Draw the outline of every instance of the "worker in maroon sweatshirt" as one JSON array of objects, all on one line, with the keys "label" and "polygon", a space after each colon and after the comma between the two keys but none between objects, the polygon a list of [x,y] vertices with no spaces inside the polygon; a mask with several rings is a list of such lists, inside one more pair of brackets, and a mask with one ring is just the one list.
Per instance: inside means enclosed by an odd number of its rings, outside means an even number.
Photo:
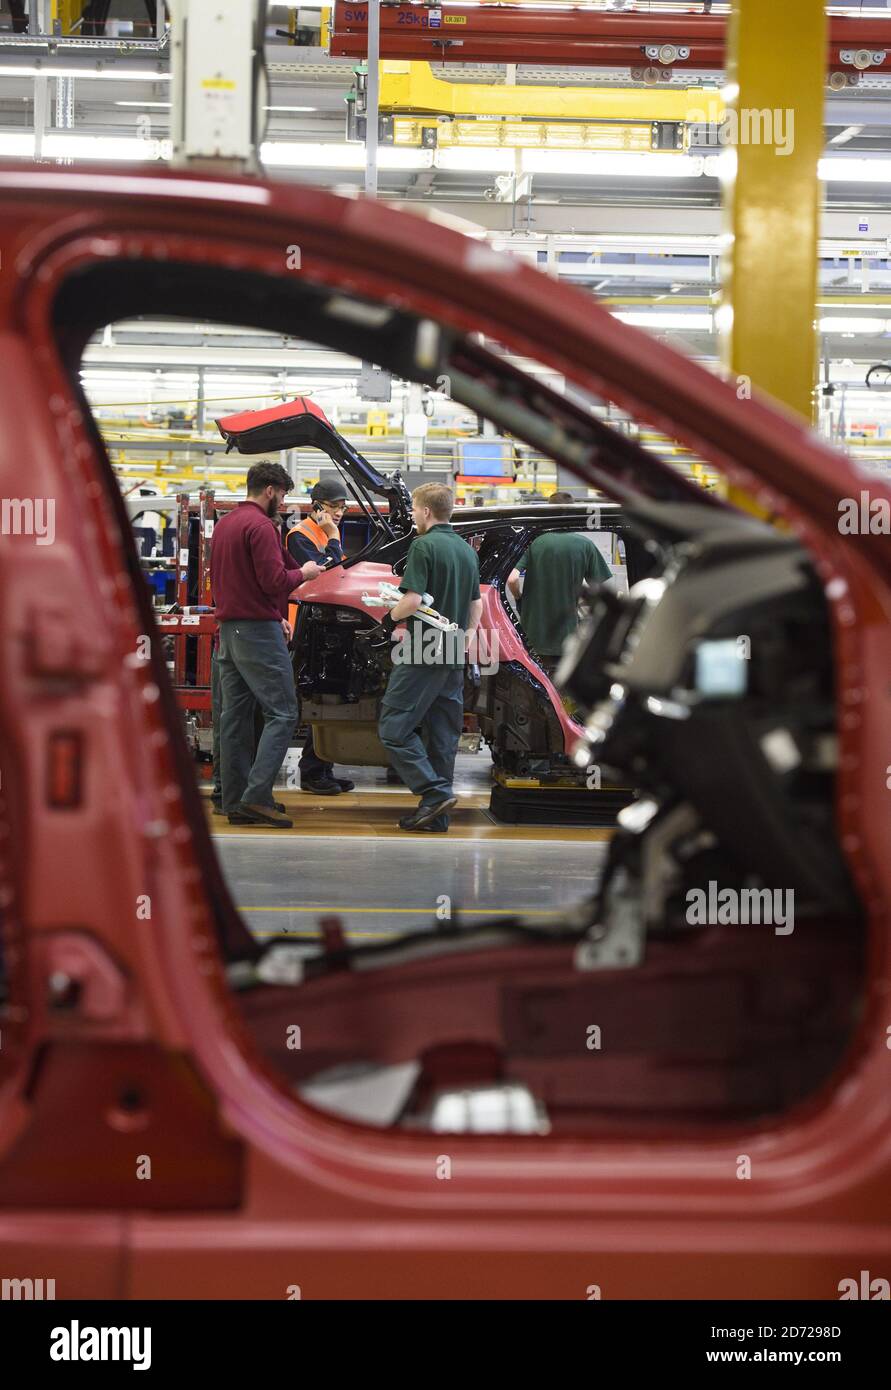
[{"label": "worker in maroon sweatshirt", "polygon": [[[223,811],[231,824],[292,828],[283,805],[273,800],[273,787],[297,724],[298,711],[291,660],[286,646],[292,632],[282,613],[293,590],[320,574],[320,567],[312,561],[299,566],[283,548],[280,530],[274,520],[294,482],[280,464],[264,461],[251,467],[247,476],[247,499],[216,522],[211,549],[211,584],[219,628],[218,660],[222,700],[220,755]],[[254,701],[260,704],[264,721],[263,731],[254,756]]]}]

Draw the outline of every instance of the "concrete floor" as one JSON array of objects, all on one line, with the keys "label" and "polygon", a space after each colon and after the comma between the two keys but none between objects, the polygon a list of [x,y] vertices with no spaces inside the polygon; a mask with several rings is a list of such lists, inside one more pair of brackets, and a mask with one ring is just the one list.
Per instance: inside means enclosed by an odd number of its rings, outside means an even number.
[{"label": "concrete floor", "polygon": [[454,787],[461,800],[448,835],[411,835],[399,830],[395,821],[416,803],[407,790],[387,785],[382,769],[337,769],[357,782],[356,792],[333,798],[316,798],[288,788],[286,771],[280,796],[295,818],[294,831],[238,830],[216,817],[212,821],[216,847],[235,902],[257,937],[288,933],[303,937],[317,935],[319,916],[336,913],[354,938],[374,939],[434,926],[438,912],[508,916],[518,911],[537,921],[553,920],[562,910],[588,897],[596,886],[608,845],[609,831],[558,827],[498,826],[487,812],[490,763],[486,754],[459,756]]}]

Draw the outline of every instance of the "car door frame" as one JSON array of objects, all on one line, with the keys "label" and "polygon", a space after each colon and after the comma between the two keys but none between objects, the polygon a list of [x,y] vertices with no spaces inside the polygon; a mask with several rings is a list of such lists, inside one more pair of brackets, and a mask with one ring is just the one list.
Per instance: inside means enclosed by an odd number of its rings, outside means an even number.
[{"label": "car door frame", "polygon": [[[885,632],[891,609],[891,560],[868,534],[846,547],[837,529],[838,503],[861,483],[852,463],[811,437],[804,424],[756,400],[739,401],[733,388],[613,318],[587,296],[453,232],[385,208],[313,191],[216,179],[1,171],[3,250],[16,268],[0,299],[0,329],[19,350],[5,381],[5,410],[13,410],[16,388],[37,418],[16,430],[16,443],[67,477],[74,512],[90,530],[91,611],[117,594],[122,610],[103,672],[140,627],[124,515],[100,441],[69,378],[83,342],[59,337],[53,310],[62,287],[87,266],[148,259],[158,267],[177,262],[269,277],[271,287],[287,275],[283,247],[299,243],[303,274],[381,303],[401,303],[460,334],[485,332],[674,434],[787,523],[808,545],[826,585],[837,643],[841,707],[840,836],[871,918],[874,975],[865,1013],[842,1074],[812,1103],[767,1125],[742,1125],[722,1137],[665,1138],[648,1145],[449,1136],[448,1147],[461,1182],[430,1183],[437,1137],[379,1134],[322,1116],[288,1097],[255,1056],[226,986],[214,943],[220,886],[203,852],[210,845],[181,756],[174,707],[157,663],[127,673],[136,752],[128,784],[148,805],[139,833],[164,809],[165,837],[152,841],[155,890],[164,909],[151,940],[132,944],[111,915],[95,917],[95,932],[112,954],[125,944],[136,990],[127,1027],[150,1026],[161,1047],[188,1058],[227,1126],[252,1155],[248,1185],[275,1170],[274,1189],[289,1193],[292,1207],[324,1190],[342,1209],[460,1223],[468,1250],[481,1239],[479,1217],[513,1217],[518,1239],[535,1213],[552,1212],[551,1245],[569,1249],[578,1217],[591,1218],[613,1253],[642,1238],[643,1214],[678,1251],[691,1249],[691,1230],[769,1255],[775,1220],[794,1218],[806,1246],[834,1219],[860,1228],[891,1175],[891,1113],[882,989],[889,958],[891,876],[886,847],[891,828],[881,753],[891,672]],[[739,1151],[754,1154],[759,1183],[733,1183],[733,1164]],[[2,720],[24,741],[23,712],[8,696]],[[47,1031],[41,1011],[27,1025],[30,1053]],[[110,865],[110,878],[127,894],[126,865]],[[31,837],[28,873],[47,872]],[[21,584],[39,593],[39,574],[31,563]],[[598,486],[596,469],[579,462],[578,473]],[[46,817],[29,808],[28,835]],[[873,481],[874,492],[891,503],[887,485]],[[866,683],[879,694],[871,706],[864,698]],[[0,1127],[10,1119],[8,1087]]]}]

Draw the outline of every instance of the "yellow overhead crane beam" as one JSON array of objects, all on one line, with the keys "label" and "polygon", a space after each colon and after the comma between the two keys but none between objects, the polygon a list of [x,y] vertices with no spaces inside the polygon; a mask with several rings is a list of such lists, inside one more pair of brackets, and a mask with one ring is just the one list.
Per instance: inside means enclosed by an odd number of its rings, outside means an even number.
[{"label": "yellow overhead crane beam", "polygon": [[[683,152],[689,148],[689,132],[693,124],[720,124],[726,111],[718,91],[702,88],[655,90],[646,88],[610,89],[455,83],[435,77],[428,62],[381,62],[380,111],[392,120],[392,143],[398,147],[546,149],[630,152]],[[661,126],[677,126],[677,130],[660,135]]]},{"label": "yellow overhead crane beam", "polygon": [[[652,153],[654,147],[652,122],[633,124],[614,122],[544,122],[516,119],[441,120],[430,116],[417,118],[393,117],[393,146],[413,148],[426,147],[431,138],[424,133],[429,130],[436,132],[431,142],[438,148],[485,148],[576,150]],[[683,152],[688,146],[685,135],[683,144],[668,152]]]},{"label": "yellow overhead crane beam", "polygon": [[637,123],[665,122],[721,124],[725,114],[725,105],[717,89],[699,88],[652,89],[647,87],[609,88],[495,84],[457,83],[435,77],[429,63],[386,61],[381,63],[380,108],[382,112],[474,118],[507,118],[544,121],[607,121]]}]

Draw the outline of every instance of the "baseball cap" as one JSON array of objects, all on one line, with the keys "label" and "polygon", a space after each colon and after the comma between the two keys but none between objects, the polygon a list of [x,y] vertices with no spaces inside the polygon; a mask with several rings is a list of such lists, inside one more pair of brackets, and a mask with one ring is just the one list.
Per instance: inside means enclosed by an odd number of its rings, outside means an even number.
[{"label": "baseball cap", "polygon": [[311,491],[311,501],[315,503],[330,502],[345,502],[347,498],[347,493],[343,484],[333,480],[319,480],[313,487]]}]

